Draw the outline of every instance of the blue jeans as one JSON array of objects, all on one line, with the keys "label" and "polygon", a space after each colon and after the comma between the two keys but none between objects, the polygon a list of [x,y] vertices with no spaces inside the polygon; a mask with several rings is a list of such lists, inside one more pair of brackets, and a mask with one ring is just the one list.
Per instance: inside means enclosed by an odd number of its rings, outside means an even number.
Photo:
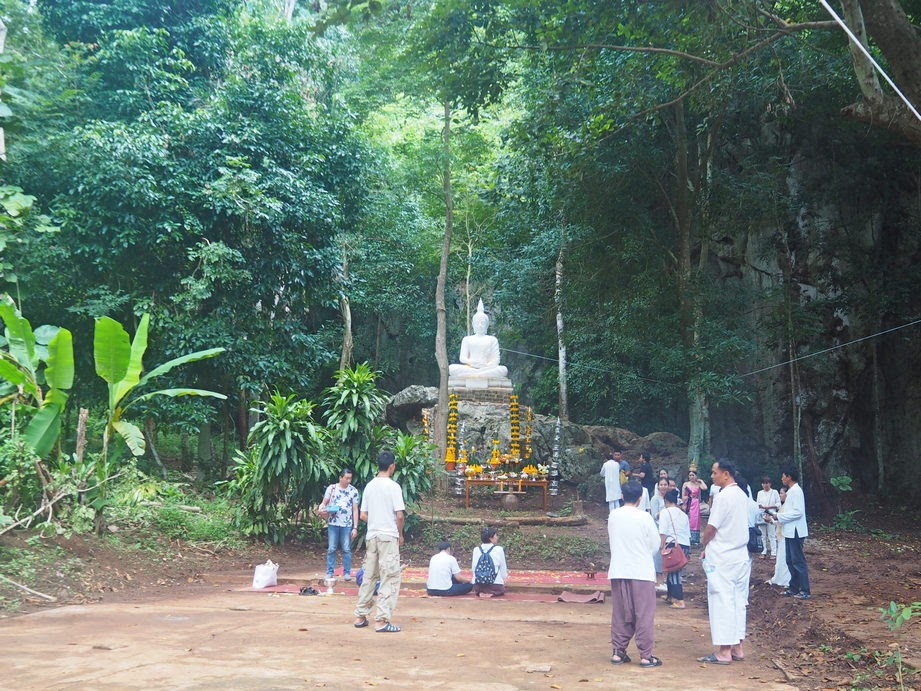
[{"label": "blue jeans", "polygon": [[[666,581],[668,597],[673,600],[683,601],[684,599],[682,576],[684,570],[683,568],[676,571],[668,573]],[[679,545],[686,557],[690,558],[690,550],[689,546]]]},{"label": "blue jeans", "polygon": [[341,549],[343,556],[343,575],[350,575],[351,571],[351,527],[344,526],[328,525],[327,577],[333,576],[336,560],[336,553],[337,549]]}]

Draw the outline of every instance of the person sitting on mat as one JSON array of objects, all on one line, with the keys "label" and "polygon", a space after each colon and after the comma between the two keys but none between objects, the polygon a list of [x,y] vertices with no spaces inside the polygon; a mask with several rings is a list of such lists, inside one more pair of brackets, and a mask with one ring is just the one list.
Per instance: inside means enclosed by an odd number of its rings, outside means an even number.
[{"label": "person sitting on mat", "polygon": [[439,552],[430,558],[426,588],[427,594],[431,596],[455,596],[468,594],[472,590],[473,586],[468,579],[460,574],[460,567],[452,552],[452,546],[450,541],[443,541],[438,546]]}]

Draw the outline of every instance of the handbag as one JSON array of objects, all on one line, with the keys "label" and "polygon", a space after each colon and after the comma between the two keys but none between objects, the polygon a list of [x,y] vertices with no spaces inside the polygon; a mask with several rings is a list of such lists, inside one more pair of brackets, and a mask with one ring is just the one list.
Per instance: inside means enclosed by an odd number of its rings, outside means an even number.
[{"label": "handbag", "polygon": [[749,539],[747,545],[748,553],[760,553],[764,551],[764,546],[761,531],[756,527],[749,527]]},{"label": "handbag", "polygon": [[[681,570],[689,561],[682,548],[678,545],[674,545],[661,553],[662,559],[662,571],[665,573],[670,573]],[[669,518],[672,524],[672,532],[676,533],[674,521],[669,511]]]},{"label": "handbag", "polygon": [[662,551],[662,571],[665,573],[670,573],[681,570],[688,563],[688,559],[683,550],[680,546],[675,545]]}]

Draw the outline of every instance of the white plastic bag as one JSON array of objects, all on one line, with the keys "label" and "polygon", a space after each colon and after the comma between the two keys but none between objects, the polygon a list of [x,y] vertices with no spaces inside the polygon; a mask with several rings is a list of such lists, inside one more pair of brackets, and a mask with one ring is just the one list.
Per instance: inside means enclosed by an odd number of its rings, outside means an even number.
[{"label": "white plastic bag", "polygon": [[268,559],[264,564],[260,564],[255,567],[252,585],[253,588],[258,589],[269,587],[277,585],[277,573],[279,565]]}]

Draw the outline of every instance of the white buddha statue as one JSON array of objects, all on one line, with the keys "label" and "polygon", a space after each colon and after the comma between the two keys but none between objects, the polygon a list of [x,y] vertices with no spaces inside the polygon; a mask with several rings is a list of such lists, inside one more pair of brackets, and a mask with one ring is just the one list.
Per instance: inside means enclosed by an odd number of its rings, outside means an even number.
[{"label": "white buddha statue", "polygon": [[493,336],[487,334],[489,319],[485,312],[482,300],[479,300],[476,314],[471,318],[474,334],[464,337],[461,344],[458,364],[450,364],[449,369],[449,386],[466,386],[470,388],[485,388],[491,385],[510,386],[511,382],[507,379],[508,369],[500,363],[500,352],[498,340]]}]

